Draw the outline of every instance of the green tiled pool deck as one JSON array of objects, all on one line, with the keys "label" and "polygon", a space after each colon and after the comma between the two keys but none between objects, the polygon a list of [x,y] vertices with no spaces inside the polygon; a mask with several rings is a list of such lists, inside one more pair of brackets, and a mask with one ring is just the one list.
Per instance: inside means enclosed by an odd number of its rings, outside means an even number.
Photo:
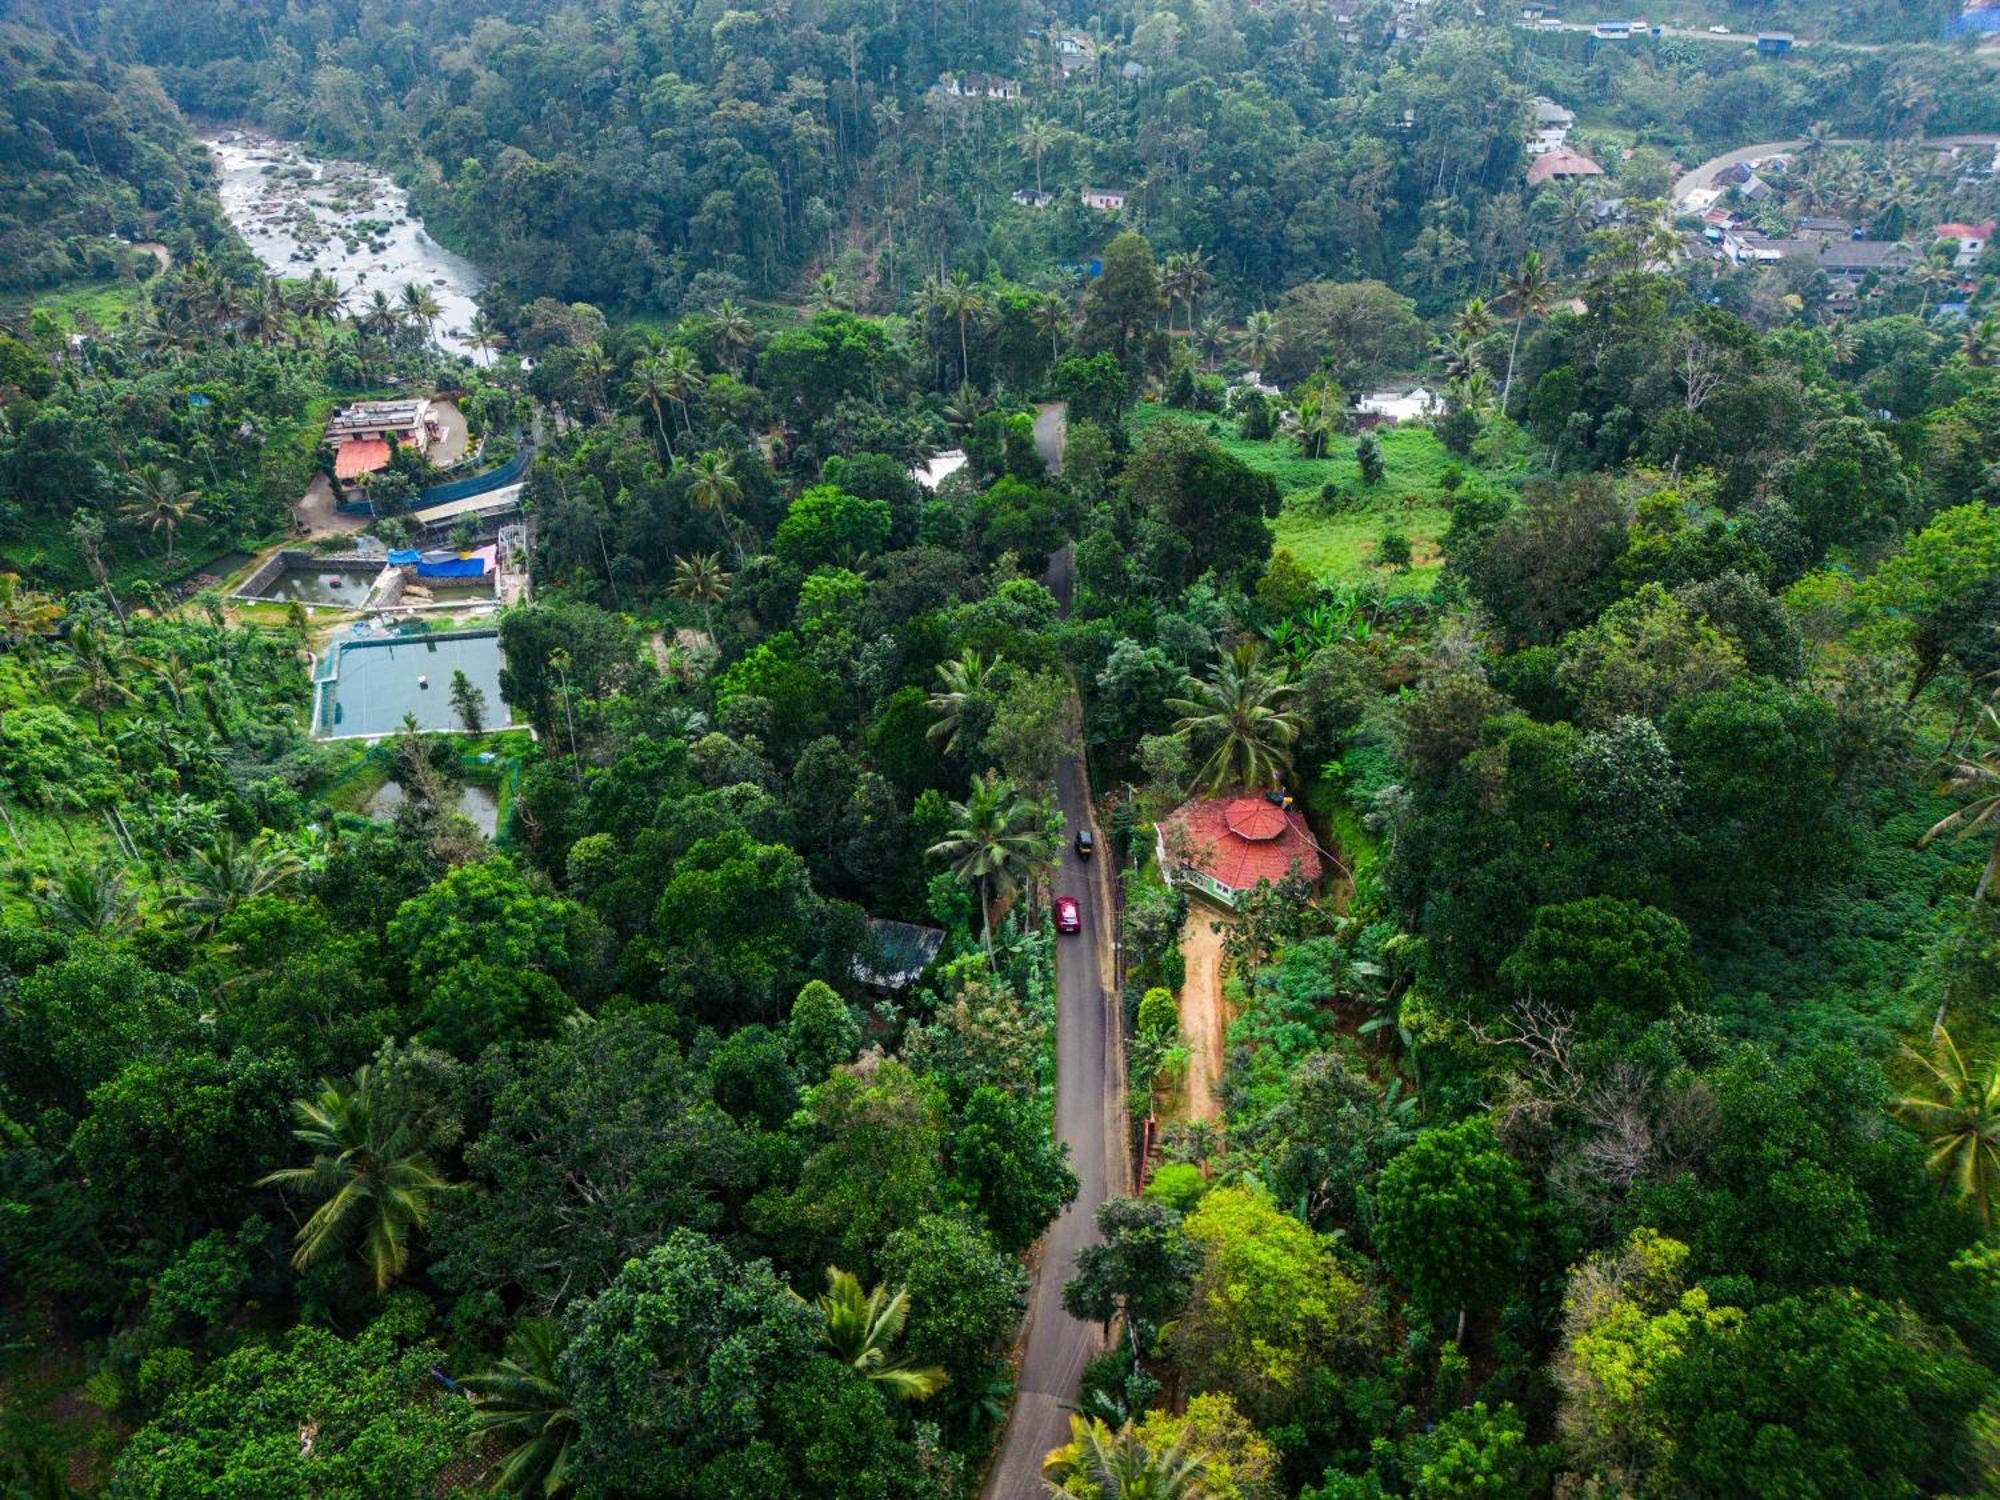
[{"label": "green tiled pool deck", "polygon": [[497,632],[483,631],[339,642],[320,665],[316,680],[314,734],[320,738],[380,737],[401,731],[406,715],[413,715],[420,730],[458,731],[464,728],[450,698],[454,671],[462,671],[485,695],[484,727],[489,730],[509,727],[513,720],[498,688],[502,657]]}]

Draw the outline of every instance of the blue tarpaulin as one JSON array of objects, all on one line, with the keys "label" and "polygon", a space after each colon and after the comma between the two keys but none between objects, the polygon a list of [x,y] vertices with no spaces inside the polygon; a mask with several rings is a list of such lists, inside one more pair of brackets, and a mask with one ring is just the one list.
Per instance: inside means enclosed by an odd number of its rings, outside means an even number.
[{"label": "blue tarpaulin", "polygon": [[394,549],[387,552],[387,562],[392,565],[399,566],[405,566],[418,564],[423,556],[418,549]]},{"label": "blue tarpaulin", "polygon": [[435,551],[422,554],[417,564],[417,575],[421,578],[479,578],[494,569],[498,550],[491,545],[468,551]]}]

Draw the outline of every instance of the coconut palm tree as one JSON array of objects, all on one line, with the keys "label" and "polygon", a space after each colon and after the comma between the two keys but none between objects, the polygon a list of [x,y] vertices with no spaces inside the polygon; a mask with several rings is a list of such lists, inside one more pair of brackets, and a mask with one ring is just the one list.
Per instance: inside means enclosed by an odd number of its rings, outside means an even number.
[{"label": "coconut palm tree", "polygon": [[944,1387],[949,1377],[941,1367],[914,1368],[892,1356],[891,1348],[903,1331],[909,1312],[907,1291],[893,1292],[880,1285],[864,1295],[859,1279],[847,1271],[829,1266],[827,1273],[828,1290],[813,1303],[822,1317],[819,1341],[835,1358],[880,1385],[890,1394],[906,1400],[924,1400]]},{"label": "coconut palm tree", "polygon": [[1961,351],[1968,365],[1978,368],[1990,366],[2000,359],[2000,321],[1988,316],[1977,323],[1968,325],[1963,336]]},{"label": "coconut palm tree", "polygon": [[592,343],[577,350],[572,368],[576,378],[583,386],[593,416],[600,416],[610,408],[609,381],[614,369],[610,356],[600,345]]},{"label": "coconut palm tree", "polygon": [[690,465],[692,475],[687,494],[690,503],[695,509],[717,515],[735,550],[739,569],[743,564],[746,552],[734,524],[734,509],[743,497],[742,485],[734,473],[732,457],[726,452],[707,451],[696,456]]},{"label": "coconut palm tree", "polygon": [[1933,1148],[1926,1167],[1945,1185],[1971,1201],[1984,1226],[1991,1226],[1993,1201],[2000,1188],[2000,1056],[1990,1055],[1975,1065],[1968,1065],[1945,1028],[1936,1027],[1928,1055],[1907,1047],[1904,1054],[1928,1073],[1936,1088],[1928,1095],[1908,1095],[1894,1100],[1893,1113]]},{"label": "coconut palm tree", "polygon": [[1161,287],[1169,306],[1169,328],[1172,328],[1172,307],[1184,304],[1188,310],[1189,328],[1192,332],[1194,307],[1212,282],[1206,258],[1199,249],[1170,253],[1163,268]]},{"label": "coconut palm tree", "polygon": [[1314,459],[1322,458],[1345,424],[1345,400],[1337,386],[1316,380],[1300,394],[1297,411],[1297,436],[1303,456]]},{"label": "coconut palm tree", "polygon": [[1239,355],[1254,369],[1261,373],[1271,359],[1275,358],[1284,343],[1275,315],[1267,310],[1261,309],[1248,315],[1237,345]]},{"label": "coconut palm tree", "polygon": [[244,299],[239,327],[241,333],[260,344],[272,343],[284,329],[288,310],[282,292],[274,280],[267,278],[259,281]]},{"label": "coconut palm tree", "polygon": [[926,852],[950,860],[953,875],[979,890],[985,950],[991,966],[993,954],[991,912],[993,898],[1013,889],[1044,865],[1047,839],[1037,808],[1020,798],[1012,782],[991,770],[973,779],[967,800],[949,804],[952,825],[946,837]]},{"label": "coconut palm tree", "polygon": [[475,311],[468,325],[467,343],[476,353],[486,356],[489,365],[493,356],[508,345],[507,336],[491,322],[483,311]]},{"label": "coconut palm tree", "polygon": [[1835,321],[1824,330],[1830,357],[1835,365],[1848,365],[1854,361],[1859,351],[1858,339],[1851,324],[1845,321]]},{"label": "coconut palm tree", "polygon": [[817,313],[843,310],[848,305],[838,274],[832,271],[821,272],[815,280],[808,296],[808,306]]},{"label": "coconut palm tree", "polygon": [[1922,846],[1949,831],[1959,840],[1981,833],[1993,838],[1990,852],[1974,893],[1975,903],[1985,898],[2000,870],[2000,714],[1990,702],[1983,707],[1982,716],[1990,741],[1977,758],[1958,754],[1947,759],[1948,771],[1939,794],[1965,798],[1964,804],[1930,828],[1919,841]]},{"label": "coconut palm tree", "polygon": [[482,1373],[464,1377],[461,1383],[470,1391],[475,1409],[473,1435],[509,1446],[491,1472],[490,1487],[494,1493],[552,1500],[574,1493],[569,1453],[578,1425],[561,1380],[560,1361],[568,1340],[559,1322],[553,1319],[529,1318],[518,1323],[508,1337],[504,1356]]},{"label": "coconut palm tree", "polygon": [[719,361],[733,373],[739,368],[742,355],[748,351],[754,340],[754,328],[749,319],[731,299],[723,298],[710,315],[709,328]]},{"label": "coconut palm tree", "polygon": [[330,276],[315,270],[297,289],[294,296],[296,310],[301,317],[316,323],[330,322],[339,317],[345,307],[346,293],[342,292]]},{"label": "coconut palm tree", "polygon": [[635,362],[624,390],[625,399],[637,408],[650,409],[655,418],[657,433],[663,446],[667,463],[671,465],[674,458],[674,450],[663,417],[664,406],[672,399],[665,388],[664,362],[658,354],[647,354]]},{"label": "coconut palm tree", "polygon": [[1213,371],[1217,360],[1229,341],[1226,320],[1218,313],[1205,313],[1193,327],[1194,338],[1202,353],[1205,370]]},{"label": "coconut palm tree", "polygon": [[943,662],[935,668],[941,689],[927,697],[926,708],[938,717],[927,731],[927,738],[934,744],[941,743],[942,753],[949,754],[957,747],[968,709],[988,693],[1004,658],[996,656],[990,664],[976,649],[967,648],[960,657]]},{"label": "coconut palm tree", "polygon": [[453,1186],[440,1177],[428,1154],[428,1145],[408,1108],[385,1094],[371,1066],[363,1066],[347,1089],[327,1080],[315,1098],[294,1101],[295,1138],[313,1150],[311,1164],[267,1173],[257,1184],[298,1188],[318,1204],[297,1234],[293,1265],[304,1270],[356,1234],[375,1289],[380,1292],[408,1267],[411,1233],[426,1226],[435,1197]]},{"label": "coconut palm tree", "polygon": [[442,316],[443,310],[432,289],[416,282],[409,282],[402,287],[399,300],[403,320],[421,330],[424,341],[428,344],[435,324]]},{"label": "coconut palm tree", "polygon": [[51,926],[107,940],[124,935],[139,926],[138,902],[127,886],[121,869],[106,859],[93,863],[74,863],[64,868],[55,880],[37,892],[33,902],[42,919]]},{"label": "coconut palm tree", "polygon": [[148,462],[140,465],[127,476],[126,488],[129,498],[120,513],[154,533],[164,531],[167,539],[166,558],[172,560],[176,532],[180,526],[197,517],[194,510],[201,498],[198,491],[183,486],[172,471],[156,463]]},{"label": "coconut palm tree", "polygon": [[1049,337],[1052,362],[1060,356],[1061,341],[1071,328],[1072,314],[1068,300],[1058,292],[1050,291],[1044,293],[1034,306],[1033,315],[1037,329]]},{"label": "coconut palm tree", "polygon": [[1032,157],[1035,169],[1035,186],[1038,193],[1043,190],[1042,163],[1045,152],[1056,144],[1061,137],[1061,132],[1053,123],[1042,118],[1032,116],[1024,122],[1016,139],[1017,148],[1025,155]]},{"label": "coconut palm tree", "polygon": [[1492,310],[1483,299],[1475,297],[1467,301],[1453,320],[1452,330],[1469,345],[1477,342],[1491,333],[1496,325]]},{"label": "coconut palm tree", "polygon": [[679,414],[684,435],[692,437],[692,429],[687,413],[687,403],[706,387],[707,379],[695,354],[684,346],[671,345],[658,352],[659,369],[657,373],[663,392],[674,404]]},{"label": "coconut palm tree", "polygon": [[1540,252],[1531,250],[1525,254],[1519,271],[1505,280],[1504,295],[1514,310],[1514,328],[1506,374],[1500,398],[1501,410],[1505,411],[1523,326],[1529,317],[1542,315],[1553,303],[1554,282],[1545,269]]},{"label": "coconut palm tree", "polygon": [[80,621],[71,629],[65,642],[66,654],[52,669],[56,680],[72,684],[69,701],[91,711],[99,736],[104,733],[104,715],[107,709],[133,699],[134,695],[122,679],[124,659],[105,636],[87,621]]},{"label": "coconut palm tree", "polygon": [[958,270],[937,291],[938,309],[944,316],[954,319],[958,325],[961,348],[961,382],[969,380],[969,347],[967,339],[967,323],[986,308],[985,295],[964,270]]},{"label": "coconut palm tree", "polygon": [[355,318],[357,325],[363,332],[386,340],[402,327],[404,321],[401,308],[389,298],[383,290],[378,288],[373,290]]},{"label": "coconut palm tree", "polygon": [[1223,656],[1207,680],[1188,679],[1188,697],[1167,700],[1167,705],[1181,715],[1174,730],[1192,742],[1210,748],[1198,774],[1198,781],[1209,790],[1267,787],[1291,769],[1291,747],[1303,730],[1303,718],[1290,706],[1297,692],[1283,664],[1264,665],[1261,644],[1245,641]]},{"label": "coconut palm tree", "polygon": [[728,596],[732,576],[722,569],[715,553],[695,553],[674,558],[674,576],[669,591],[676,598],[700,607],[706,632],[713,640],[712,608]]},{"label": "coconut palm tree", "polygon": [[296,856],[275,847],[264,834],[247,842],[231,834],[201,850],[190,866],[180,901],[180,917],[199,936],[206,936],[245,902],[286,889],[301,872]]},{"label": "coconut palm tree", "polygon": [[954,436],[962,440],[969,434],[987,407],[978,389],[963,381],[942,409],[941,414],[948,428]]},{"label": "coconut palm tree", "polygon": [[1177,1444],[1156,1452],[1146,1447],[1129,1421],[1114,1433],[1103,1421],[1071,1416],[1072,1442],[1049,1453],[1042,1468],[1051,1496],[1075,1496],[1074,1480],[1083,1480],[1085,1494],[1096,1500],[1198,1500],[1204,1465],[1186,1456]]}]

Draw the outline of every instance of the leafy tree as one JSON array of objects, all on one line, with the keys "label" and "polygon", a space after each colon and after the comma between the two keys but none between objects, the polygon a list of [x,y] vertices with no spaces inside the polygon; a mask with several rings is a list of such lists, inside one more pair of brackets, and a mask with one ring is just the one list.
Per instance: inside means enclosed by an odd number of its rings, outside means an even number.
[{"label": "leafy tree", "polygon": [[1340,1264],[1328,1242],[1282,1211],[1262,1191],[1224,1186],[1210,1192],[1184,1223],[1186,1238],[1203,1256],[1185,1309],[1167,1341],[1193,1389],[1227,1392],[1251,1415],[1278,1419],[1293,1406],[1316,1371],[1349,1368],[1361,1361],[1376,1338],[1377,1317],[1365,1291]]},{"label": "leafy tree", "polygon": [[1131,549],[1134,562],[1160,595],[1172,598],[1210,569],[1224,582],[1247,586],[1270,559],[1272,543],[1268,520],[1279,513],[1282,497],[1273,479],[1243,464],[1187,421],[1160,421],[1145,430],[1121,477],[1121,491],[1134,512]]},{"label": "leafy tree", "polygon": [[293,1264],[304,1269],[355,1238],[376,1290],[382,1291],[409,1267],[411,1234],[426,1227],[436,1198],[453,1186],[439,1175],[429,1155],[427,1133],[408,1105],[382,1084],[373,1064],[360,1069],[347,1089],[328,1082],[316,1097],[293,1102],[299,1126],[292,1134],[314,1152],[311,1166],[278,1169],[257,1180],[260,1185],[276,1184],[297,1188],[318,1203],[298,1234]]},{"label": "leafy tree", "polygon": [[1149,241],[1137,233],[1126,231],[1115,236],[1102,252],[1102,272],[1091,281],[1085,292],[1079,347],[1087,354],[1107,352],[1129,371],[1134,369],[1143,332],[1151,327],[1163,304],[1158,270]]},{"label": "leafy tree", "polygon": [[1666,1482],[1689,1496],[1776,1494],[1816,1497],[1954,1492],[1967,1482],[1970,1461],[1967,1418],[1990,1390],[1991,1380],[1950,1337],[1930,1329],[1906,1311],[1851,1291],[1827,1290],[1805,1297],[1788,1297],[1753,1308],[1739,1324],[1693,1324],[1682,1352],[1659,1372],[1654,1398],[1671,1434]]},{"label": "leafy tree", "polygon": [[1380,440],[1373,432],[1364,432],[1355,441],[1355,457],[1363,484],[1373,486],[1381,483],[1386,473]]},{"label": "leafy tree", "polygon": [[1278,1453],[1272,1442],[1257,1430],[1225,1394],[1211,1393],[1193,1396],[1179,1414],[1155,1408],[1137,1421],[1137,1435],[1141,1443],[1155,1453],[1177,1449],[1200,1466],[1200,1488],[1207,1500],[1276,1500],[1284,1493]]},{"label": "leafy tree", "polygon": [[718,1229],[727,1208],[754,1183],[750,1138],[709,1096],[709,1081],[687,1064],[664,1021],[642,1009],[578,1027],[482,1065],[481,1092],[489,1102],[488,1123],[464,1150],[469,1187],[442,1202],[433,1227],[434,1276],[467,1298],[496,1293],[550,1314],[600,1290],[626,1261],[647,1252],[675,1228]]},{"label": "leafy tree", "polygon": [[1024,1251],[1076,1195],[1077,1181],[1067,1162],[1068,1149],[1054,1141],[1045,1109],[1031,1099],[1014,1096],[987,1084],[974,1089],[953,1126],[949,1153],[951,1169],[985,1219],[999,1246],[1012,1252]]},{"label": "leafy tree", "polygon": [[808,489],[792,504],[773,540],[773,550],[783,562],[803,572],[828,564],[847,565],[881,552],[889,542],[892,520],[888,503],[846,494],[827,484]]},{"label": "leafy tree", "polygon": [[1133,1321],[1157,1326],[1176,1315],[1186,1302],[1203,1259],[1203,1248],[1185,1235],[1181,1213],[1164,1204],[1116,1196],[1098,1206],[1096,1221],[1103,1242],[1084,1247],[1077,1255],[1076,1276],[1063,1287],[1063,1303],[1072,1316],[1107,1324],[1120,1312]]},{"label": "leafy tree", "polygon": [[1578,700],[1586,721],[1602,727],[1622,717],[1657,717],[1679,699],[1727,684],[1743,672],[1743,658],[1733,644],[1712,624],[1656,584],[1647,584],[1633,595],[1610,606],[1590,625],[1571,634],[1563,644],[1564,660],[1557,679]]},{"label": "leafy tree", "polygon": [[1000,1250],[983,1230],[962,1216],[930,1213],[887,1236],[879,1257],[882,1276],[908,1293],[910,1313],[902,1336],[908,1359],[916,1365],[943,1367],[960,1397],[975,1390],[996,1362],[995,1351],[1014,1329],[1026,1304],[1026,1275],[1018,1259]]},{"label": "leafy tree", "polygon": [[472,682],[462,669],[454,669],[450,692],[451,701],[465,733],[477,735],[483,731],[486,703],[484,691]]},{"label": "leafy tree", "polygon": [[1491,1123],[1481,1115],[1423,1132],[1384,1170],[1376,1196],[1376,1239],[1385,1264],[1408,1286],[1414,1299],[1437,1316],[1456,1307],[1491,1306],[1510,1290],[1522,1240],[1533,1223],[1529,1189],[1513,1161],[1495,1140]]},{"label": "leafy tree", "polygon": [[558,1369],[577,1421],[572,1466],[595,1486],[685,1499],[730,1491],[716,1486],[726,1462],[765,1442],[775,1395],[813,1355],[817,1313],[792,1294],[765,1261],[736,1262],[721,1248],[692,1230],[679,1229],[642,1257],[629,1260],[613,1281],[574,1317]]},{"label": "leafy tree", "polygon": [[849,1003],[823,981],[815,980],[808,982],[795,998],[787,1025],[787,1037],[792,1059],[809,1081],[817,1081],[842,1064],[852,1061],[861,1039],[861,1023]]},{"label": "leafy tree", "polygon": [[1527,936],[1500,968],[1499,977],[1519,995],[1556,1005],[1582,1018],[1597,1010],[1642,1024],[1665,1017],[1676,1005],[1691,1005],[1701,997],[1703,985],[1691,952],[1687,930],[1677,919],[1654,908],[1607,896],[1538,908]]},{"label": "leafy tree", "polygon": [[420,1296],[398,1293],[377,1320],[351,1340],[312,1326],[300,1326],[271,1341],[250,1340],[218,1362],[192,1388],[169,1400],[162,1414],[135,1434],[121,1452],[109,1489],[120,1496],[249,1493],[288,1500],[426,1500],[439,1493],[476,1420],[468,1402],[412,1399],[446,1358],[442,1349],[421,1339],[426,1313]]}]

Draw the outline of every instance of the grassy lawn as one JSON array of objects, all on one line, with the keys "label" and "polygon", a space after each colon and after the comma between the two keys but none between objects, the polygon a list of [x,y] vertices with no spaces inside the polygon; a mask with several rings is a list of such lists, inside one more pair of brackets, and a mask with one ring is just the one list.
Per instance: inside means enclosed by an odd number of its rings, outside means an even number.
[{"label": "grassy lawn", "polygon": [[[1377,575],[1376,542],[1386,529],[1399,530],[1412,540],[1414,567],[1393,580],[1392,593],[1425,592],[1442,562],[1436,544],[1449,522],[1449,493],[1442,485],[1447,470],[1458,469],[1469,479],[1479,475],[1510,486],[1520,479],[1516,463],[1492,472],[1449,452],[1428,427],[1408,426],[1379,431],[1386,473],[1378,485],[1363,487],[1351,437],[1339,439],[1330,457],[1304,458],[1292,439],[1246,440],[1237,435],[1235,423],[1220,418],[1194,417],[1152,404],[1141,408],[1132,418],[1135,430],[1166,420],[1194,420],[1206,429],[1212,422],[1219,445],[1250,467],[1273,477],[1285,497],[1285,507],[1273,525],[1276,545],[1321,577],[1349,583]],[[1329,509],[1319,496],[1329,483],[1347,500],[1339,509]]]},{"label": "grassy lawn", "polygon": [[139,283],[120,279],[73,283],[52,291],[31,294],[26,304],[30,309],[44,309],[53,314],[66,330],[75,331],[78,314],[85,314],[100,327],[108,330],[116,327],[123,315],[137,304],[142,296]]}]

